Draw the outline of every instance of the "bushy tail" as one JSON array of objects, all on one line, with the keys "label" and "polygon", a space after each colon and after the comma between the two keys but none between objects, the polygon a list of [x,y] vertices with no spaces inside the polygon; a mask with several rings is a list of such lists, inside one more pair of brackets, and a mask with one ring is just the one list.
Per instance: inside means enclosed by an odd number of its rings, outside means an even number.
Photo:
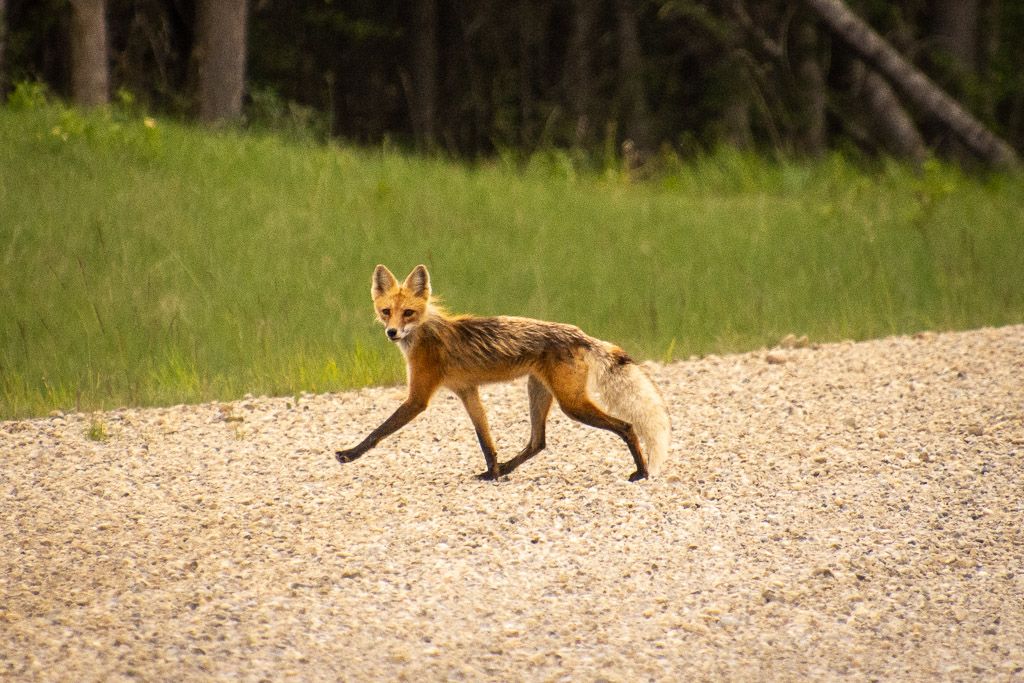
[{"label": "bushy tail", "polygon": [[641,368],[620,349],[604,342],[592,352],[589,387],[592,398],[609,414],[632,425],[640,441],[649,475],[654,476],[660,473],[667,458],[670,443],[671,429],[670,418],[662,397],[655,385]]}]

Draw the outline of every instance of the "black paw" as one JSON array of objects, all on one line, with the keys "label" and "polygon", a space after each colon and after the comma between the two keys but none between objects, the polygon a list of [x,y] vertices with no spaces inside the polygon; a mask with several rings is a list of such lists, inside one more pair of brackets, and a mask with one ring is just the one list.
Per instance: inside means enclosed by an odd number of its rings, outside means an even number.
[{"label": "black paw", "polygon": [[336,458],[340,464],[344,464],[352,462],[361,456],[362,454],[353,450],[336,451]]},{"label": "black paw", "polygon": [[629,476],[629,481],[634,482],[648,478],[647,472],[643,472],[639,470],[637,470]]},{"label": "black paw", "polygon": [[475,478],[482,481],[495,481],[499,479],[501,475],[496,473],[491,470],[488,470],[479,474],[475,475]]}]

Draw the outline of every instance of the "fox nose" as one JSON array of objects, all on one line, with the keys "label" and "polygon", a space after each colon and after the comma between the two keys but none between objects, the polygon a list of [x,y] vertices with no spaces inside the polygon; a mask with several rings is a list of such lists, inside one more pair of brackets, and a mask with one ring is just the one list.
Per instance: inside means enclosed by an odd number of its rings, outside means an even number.
[{"label": "fox nose", "polygon": [[393,340],[397,337],[398,331],[396,328],[387,328],[386,333],[389,338]]}]

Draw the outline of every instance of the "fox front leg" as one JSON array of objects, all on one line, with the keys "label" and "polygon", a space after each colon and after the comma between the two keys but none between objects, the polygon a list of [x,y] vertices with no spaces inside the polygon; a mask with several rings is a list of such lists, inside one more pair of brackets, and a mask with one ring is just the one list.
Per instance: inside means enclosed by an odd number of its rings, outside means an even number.
[{"label": "fox front leg", "polygon": [[366,437],[361,443],[354,447],[346,450],[340,450],[336,452],[336,458],[341,464],[349,463],[361,457],[364,453],[372,448],[381,440],[399,429],[421,413],[426,408],[427,402],[407,399],[388,419]]},{"label": "fox front leg", "polygon": [[410,373],[409,391],[406,399],[391,416],[365,438],[361,443],[350,449],[337,451],[336,456],[338,462],[344,464],[354,461],[376,445],[380,441],[405,425],[426,409],[430,399],[439,385],[440,381],[437,373],[433,371]]},{"label": "fox front leg", "polygon": [[360,450],[356,448],[336,451],[336,458],[338,462],[344,464],[352,462],[364,454],[366,450]]},{"label": "fox front leg", "polygon": [[456,391],[473,423],[480,447],[484,455],[487,469],[476,478],[486,480],[497,480],[503,472],[497,460],[496,450],[490,432],[485,410],[479,396],[478,387],[472,387]]}]

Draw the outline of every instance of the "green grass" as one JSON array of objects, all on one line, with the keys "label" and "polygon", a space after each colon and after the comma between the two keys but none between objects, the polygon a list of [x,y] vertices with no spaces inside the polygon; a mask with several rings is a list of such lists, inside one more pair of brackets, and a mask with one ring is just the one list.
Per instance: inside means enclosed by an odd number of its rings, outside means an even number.
[{"label": "green grass", "polygon": [[95,417],[90,421],[90,425],[86,431],[86,436],[90,441],[103,442],[108,440],[110,436],[105,423],[101,420]]},{"label": "green grass", "polygon": [[896,164],[882,164],[868,172],[840,159],[778,163],[726,152],[674,167],[655,180],[633,184],[619,174],[580,175],[556,153],[520,168],[501,162],[471,166],[392,151],[292,144],[270,136],[221,133],[107,113],[85,115],[59,106],[0,109],[0,417],[11,418],[64,410],[229,399],[250,393],[280,395],[400,381],[404,372],[400,356],[374,324],[369,299],[370,273],[379,261],[401,275],[422,261],[430,267],[435,289],[454,311],[518,314],[575,323],[597,336],[617,341],[638,356],[658,359],[748,349],[773,343],[786,333],[808,334],[813,341],[872,337],[927,328],[952,329],[1024,321],[1024,182],[1019,175],[974,179],[944,165],[929,164],[920,176]]}]

